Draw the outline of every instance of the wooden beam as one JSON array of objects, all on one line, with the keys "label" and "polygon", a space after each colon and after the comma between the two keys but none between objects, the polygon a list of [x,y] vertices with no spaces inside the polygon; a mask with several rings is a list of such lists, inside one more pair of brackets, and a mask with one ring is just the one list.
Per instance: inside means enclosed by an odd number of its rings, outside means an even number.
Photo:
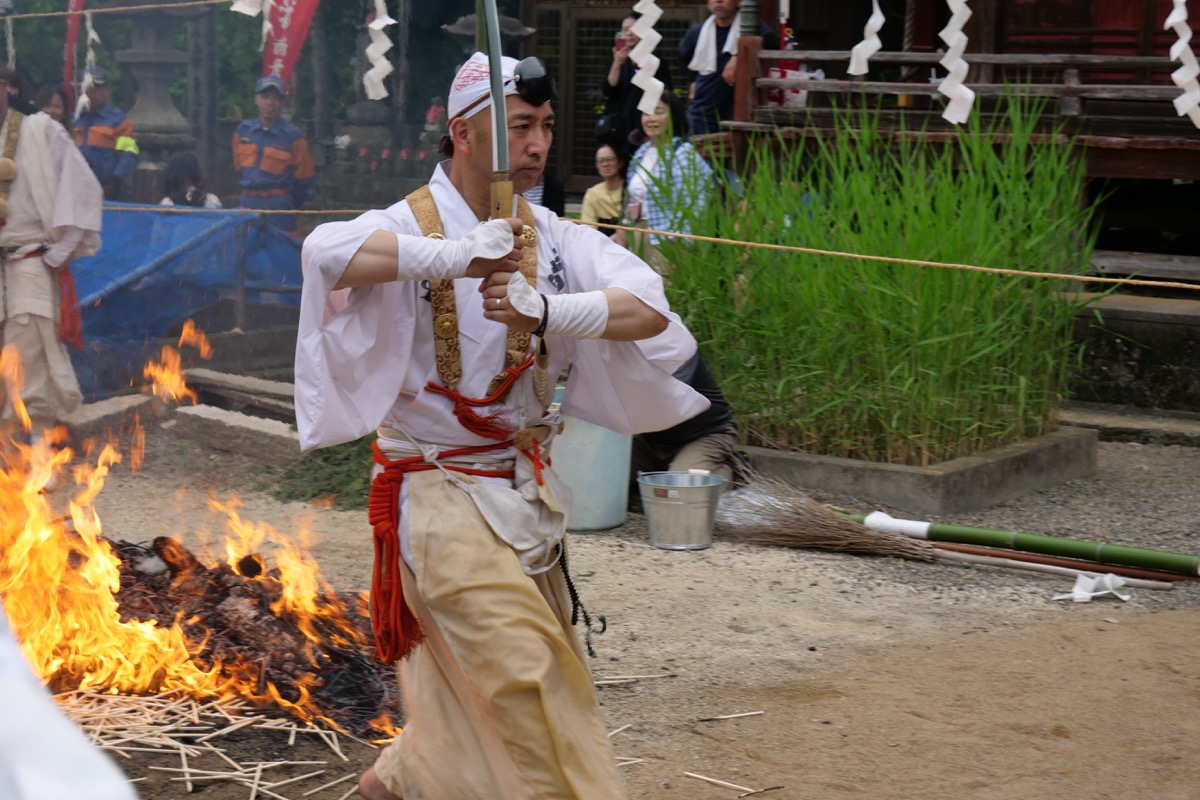
[{"label": "wooden beam", "polygon": [[[1115,56],[1084,54],[1020,54],[968,53],[963,56],[969,63],[1008,66],[1073,67],[1144,69],[1168,72],[1179,66],[1166,57],[1148,56]],[[759,56],[762,60],[771,61],[794,59],[809,62],[849,61],[850,51],[832,50],[761,50]],[[881,63],[927,65],[937,64],[943,56],[937,53],[882,51],[871,56],[871,61]]]}]

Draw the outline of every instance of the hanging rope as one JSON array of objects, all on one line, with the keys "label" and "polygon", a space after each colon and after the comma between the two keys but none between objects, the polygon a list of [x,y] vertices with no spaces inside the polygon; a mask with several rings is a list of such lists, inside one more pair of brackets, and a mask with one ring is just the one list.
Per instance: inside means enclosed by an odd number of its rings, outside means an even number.
[{"label": "hanging rope", "polygon": [[[192,7],[215,5],[229,5],[232,0],[188,0],[184,2],[168,2],[144,5],[109,7],[94,9],[95,13],[105,14],[110,13],[141,12],[150,10],[167,9],[175,10]],[[12,19],[28,19],[58,17],[92,13],[92,10],[69,10],[67,11],[41,12],[34,12],[10,15]],[[235,0],[235,5],[260,3],[264,0]]]}]

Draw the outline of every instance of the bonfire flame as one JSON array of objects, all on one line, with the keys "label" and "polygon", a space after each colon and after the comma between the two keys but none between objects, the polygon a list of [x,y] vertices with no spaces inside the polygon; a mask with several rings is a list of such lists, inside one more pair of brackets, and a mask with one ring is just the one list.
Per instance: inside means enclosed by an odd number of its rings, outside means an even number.
[{"label": "bonfire flame", "polygon": [[[255,598],[270,598],[271,623],[285,627],[313,669],[297,672],[284,690],[265,678],[268,655],[258,660],[209,647],[212,632],[197,623],[196,615],[179,610],[172,622],[136,619],[121,604],[123,565],[127,583],[131,569],[107,538],[94,505],[112,466],[123,460],[113,441],[103,446],[92,463],[73,467],[75,487],[67,517],[57,516],[43,490],[74,458],[73,450],[61,445],[62,433],[52,433],[26,445],[19,436],[0,443],[4,456],[0,471],[0,595],[15,632],[33,668],[54,691],[81,689],[105,693],[144,694],[181,690],[197,698],[240,699],[281,706],[302,719],[341,727],[312,701],[324,652],[331,648],[348,654],[366,651],[370,645],[346,603],[322,577],[310,554],[306,532],[296,542],[267,525],[242,519],[238,500],[210,500],[209,507],[225,516],[224,567],[163,546],[164,561],[191,559],[194,574],[228,574],[259,593],[232,597],[248,613],[267,615]],[[20,400],[20,366],[14,350],[6,347],[0,357],[0,372],[10,401],[28,433],[29,421]],[[159,378],[195,401],[195,394],[184,385],[176,351],[155,368],[156,396]],[[188,323],[181,338],[211,353],[207,340]],[[131,439],[133,453],[139,461],[144,439],[139,425]],[[381,731],[396,732],[386,715],[369,724]],[[172,591],[183,580],[173,571]],[[135,545],[116,543],[122,553]],[[276,564],[270,567],[265,550]]]},{"label": "bonfire flame", "polygon": [[[144,377],[151,381],[150,392],[166,402],[180,402],[186,398],[194,405],[198,404],[198,396],[195,391],[186,386],[182,365],[182,359],[179,350],[168,345],[163,345],[159,362],[149,361],[145,366],[143,372]],[[184,324],[179,340],[179,348],[189,344],[197,349],[201,358],[210,359],[212,355],[212,347],[204,333],[195,327],[193,321],[189,319]]]}]

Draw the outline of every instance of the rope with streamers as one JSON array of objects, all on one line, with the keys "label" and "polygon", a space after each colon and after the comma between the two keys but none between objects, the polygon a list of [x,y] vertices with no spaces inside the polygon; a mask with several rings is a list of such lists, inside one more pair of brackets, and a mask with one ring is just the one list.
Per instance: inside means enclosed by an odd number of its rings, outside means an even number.
[{"label": "rope with streamers", "polygon": [[94,86],[94,80],[90,68],[95,66],[96,60],[95,45],[102,43],[94,27],[92,12],[87,10],[84,15],[86,34],[85,61],[85,67],[78,97],[76,104],[75,115],[77,117],[90,109],[90,101],[86,92]]},{"label": "rope with streamers", "polygon": [[950,100],[942,116],[946,120],[954,124],[961,124],[967,121],[975,98],[975,93],[963,83],[969,68],[962,56],[968,41],[963,29],[972,14],[965,0],[946,0],[952,14],[950,20],[944,29],[939,32],[939,37],[949,48],[939,63],[947,70],[948,74],[938,85],[938,91]]},{"label": "rope with streamers", "polygon": [[1200,74],[1200,65],[1189,43],[1192,37],[1192,31],[1188,23],[1187,0],[1173,0],[1173,7],[1164,24],[1164,29],[1173,30],[1179,38],[1172,45],[1169,52],[1170,59],[1179,61],[1182,65],[1171,74],[1171,80],[1184,92],[1172,101],[1179,116],[1189,116],[1196,128],[1200,128],[1200,84],[1197,79]]},{"label": "rope with streamers", "polygon": [[632,83],[642,89],[643,95],[637,106],[638,110],[645,114],[653,114],[661,99],[665,84],[655,77],[661,60],[652,53],[663,38],[653,27],[663,14],[663,10],[652,0],[639,0],[634,6],[633,10],[641,14],[632,27],[632,32],[639,37],[639,42],[630,53],[630,57],[639,68],[632,79]]},{"label": "rope with streamers", "polygon": [[395,69],[385,55],[394,45],[384,29],[397,22],[388,13],[385,0],[375,0],[375,9],[374,18],[368,25],[369,44],[365,49],[365,53],[372,67],[364,73],[362,80],[368,99],[377,100],[387,97],[389,92],[384,83],[384,78]]},{"label": "rope with streamers", "polygon": [[263,20],[262,31],[260,41],[260,50],[264,47],[272,31],[271,19],[271,11],[275,0],[234,0],[230,10],[252,17],[262,14]]},{"label": "rope with streamers", "polygon": [[869,59],[882,48],[882,43],[878,34],[885,22],[885,17],[880,8],[878,0],[872,0],[872,12],[864,28],[863,40],[852,48],[848,71],[849,75],[863,75],[867,73]]},{"label": "rope with streamers", "polygon": [[[1132,278],[1113,278],[1101,276],[1046,272],[1036,272],[948,262],[941,262],[819,249],[799,246],[740,240],[626,226],[612,223],[588,222],[576,219],[562,218],[574,224],[596,228],[601,226],[662,237],[724,245],[746,249],[761,249],[786,252],[923,267],[966,270],[1034,279],[1062,280],[1118,286],[1140,286],[1200,291],[1200,284],[1171,281],[1156,281]],[[102,209],[111,212],[131,213],[228,215],[233,214],[285,214],[303,216],[360,216],[366,209],[283,209],[275,210],[240,208],[212,209],[158,205],[135,206],[130,205],[106,206]]]}]

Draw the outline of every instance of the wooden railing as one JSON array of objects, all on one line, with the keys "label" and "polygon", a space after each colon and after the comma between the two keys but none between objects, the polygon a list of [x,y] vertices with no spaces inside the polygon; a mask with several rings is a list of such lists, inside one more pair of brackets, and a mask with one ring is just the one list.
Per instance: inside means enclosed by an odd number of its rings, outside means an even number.
[{"label": "wooden railing", "polygon": [[[1083,100],[1143,101],[1165,104],[1164,114],[1174,113],[1169,103],[1183,92],[1171,83],[1167,75],[1178,65],[1163,57],[1115,56],[1080,54],[990,54],[974,53],[964,56],[973,69],[980,74],[977,79],[969,78],[967,84],[980,99],[1002,97],[1017,90],[1024,96],[1058,99],[1057,113],[1062,116],[1077,116],[1084,113]],[[834,93],[868,95],[939,96],[937,83],[926,81],[874,81],[861,78],[831,79],[761,78],[766,69],[760,67],[759,75],[753,77],[757,109],[765,106],[765,92],[772,89],[802,89],[813,95]],[[764,66],[789,59],[807,64],[849,62],[850,51],[792,51],[762,50],[757,55]],[[871,57],[871,64],[936,67],[942,56],[935,53],[881,52]],[[1084,75],[1095,72],[1162,73],[1163,81],[1155,83],[1105,83],[1085,82]],[[1013,83],[993,82],[992,75],[995,67],[1019,69],[1042,78],[1049,73],[1059,73],[1060,83]]]},{"label": "wooden railing", "polygon": [[[1183,92],[1170,82],[1169,73],[1179,66],[1165,57],[1115,56],[1086,54],[969,54],[964,55],[972,71],[966,83],[976,94],[976,114],[991,114],[998,99],[1012,93],[1046,99],[1051,105],[1043,119],[1044,128],[1065,131],[1085,152],[1092,177],[1200,180],[1200,132],[1187,117],[1178,117],[1171,102]],[[786,60],[844,73],[850,51],[795,51],[761,50],[758,37],[740,37],[733,120],[722,122],[721,133],[693,138],[702,151],[744,165],[750,140],[762,136],[789,139],[811,135],[831,135],[833,107],[868,107],[877,117],[881,130],[910,132],[932,142],[953,140],[956,127],[940,118],[941,104],[936,82],[906,80],[884,81],[861,78],[768,78],[769,67]],[[942,56],[936,53],[880,52],[871,57],[871,64],[917,68],[937,65]],[[767,93],[778,89],[808,91],[806,107],[792,108],[767,104]],[[996,80],[998,73],[1033,75],[1038,83]],[[1133,76],[1130,83],[1111,82],[1113,74]],[[908,103],[887,103],[885,97],[907,96]]]}]

